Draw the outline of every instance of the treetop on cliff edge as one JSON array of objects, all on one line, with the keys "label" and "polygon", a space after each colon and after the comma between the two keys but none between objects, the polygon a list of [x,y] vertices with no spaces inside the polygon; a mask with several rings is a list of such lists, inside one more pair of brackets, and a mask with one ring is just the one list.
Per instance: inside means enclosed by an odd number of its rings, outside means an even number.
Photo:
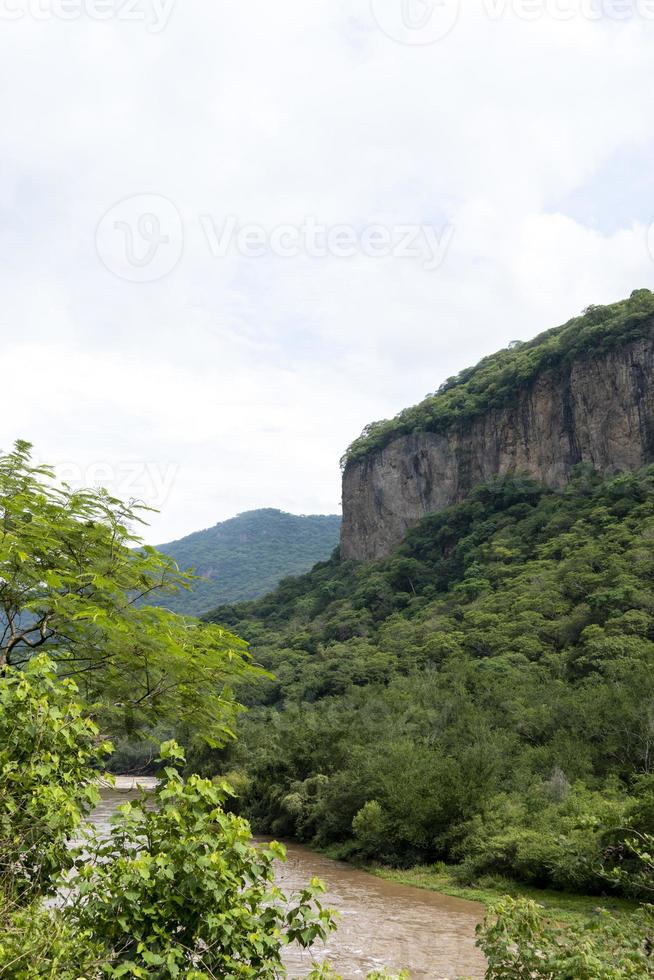
[{"label": "treetop on cliff edge", "polygon": [[506,348],[481,360],[476,366],[464,369],[456,376],[448,379],[434,392],[417,405],[404,410],[392,419],[370,423],[347,450],[341,461],[343,468],[385,447],[393,438],[414,432],[443,432],[455,423],[471,419],[492,407],[497,407],[508,403],[519,388],[530,381],[542,370],[556,368],[591,350],[596,354],[611,350],[648,335],[652,328],[654,313],[654,294],[648,289],[638,289],[628,299],[605,306],[590,306],[581,315],[526,342],[513,342]]}]

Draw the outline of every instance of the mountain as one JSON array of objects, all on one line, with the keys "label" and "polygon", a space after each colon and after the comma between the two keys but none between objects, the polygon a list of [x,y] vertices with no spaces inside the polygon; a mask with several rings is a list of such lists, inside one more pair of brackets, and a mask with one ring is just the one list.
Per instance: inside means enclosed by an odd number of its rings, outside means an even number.
[{"label": "mountain", "polygon": [[159,546],[159,550],[173,558],[182,569],[193,569],[196,575],[201,577],[190,592],[182,592],[163,598],[159,603],[176,612],[189,615],[202,615],[218,604],[252,599],[271,590],[286,576],[299,574],[308,570],[317,562],[326,559],[337,545],[341,520],[339,516],[298,516],[267,508],[243,513],[210,528],[193,533],[177,541]]},{"label": "mountain", "polygon": [[[641,290],[623,303],[595,310],[533,341],[486,359],[427,402],[368,432],[348,452],[344,476],[346,561],[340,551],[301,577],[285,579],[273,593],[251,602],[221,606],[207,617],[249,640],[253,657],[272,675],[243,685],[237,695],[249,709],[239,721],[239,739],[220,753],[198,748],[192,764],[204,772],[227,772],[239,789],[239,807],[259,833],[299,838],[349,857],[403,866],[446,861],[459,884],[518,882],[612,896],[620,891],[619,879],[603,868],[626,859],[625,833],[654,833],[654,466],[641,465],[651,459],[653,296]],[[431,487],[425,473],[438,452],[455,473],[433,467]],[[437,450],[428,440],[434,436],[447,440]],[[350,559],[382,552],[372,561]]]},{"label": "mountain", "polygon": [[454,865],[461,884],[508,876],[528,884],[602,893],[611,887],[596,873],[616,828],[630,826],[645,833],[654,830],[654,467],[605,479],[582,465],[563,492],[546,489],[530,480],[507,477],[474,489],[465,501],[421,520],[390,558],[368,563],[332,559],[255,602],[219,609],[211,617],[250,641],[253,657],[275,676],[238,692],[250,709],[239,722],[239,739],[214,768],[232,773],[243,790],[242,807],[257,831],[340,848],[340,853],[403,866],[443,860]]},{"label": "mountain", "polygon": [[552,488],[563,488],[574,466],[586,462],[603,475],[638,468],[654,460],[654,295],[647,289],[635,291],[629,300],[603,307],[591,307],[581,316],[526,343],[515,343],[445,383],[436,394],[389,421],[371,424],[349,449],[344,459],[342,557],[366,560],[387,556],[401,541],[407,529],[425,516],[464,499],[475,486],[498,476],[523,473]]}]

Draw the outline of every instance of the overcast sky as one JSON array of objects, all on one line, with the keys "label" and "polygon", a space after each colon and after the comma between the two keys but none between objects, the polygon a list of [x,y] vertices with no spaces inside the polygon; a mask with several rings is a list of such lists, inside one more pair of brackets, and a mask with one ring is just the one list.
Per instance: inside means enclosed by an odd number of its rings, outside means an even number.
[{"label": "overcast sky", "polygon": [[648,234],[654,214],[654,129],[652,125],[654,0],[505,0],[393,0],[0,0],[0,68],[2,111],[0,170],[0,252],[2,359],[0,447],[22,436],[74,483],[105,484],[125,496],[143,496],[160,509],[146,538],[164,542],[251,508],[270,505],[297,513],[335,513],[340,507],[339,457],[365,424],[416,402],[452,374],[495,349],[564,321],[590,304],[614,301],[654,281]]}]

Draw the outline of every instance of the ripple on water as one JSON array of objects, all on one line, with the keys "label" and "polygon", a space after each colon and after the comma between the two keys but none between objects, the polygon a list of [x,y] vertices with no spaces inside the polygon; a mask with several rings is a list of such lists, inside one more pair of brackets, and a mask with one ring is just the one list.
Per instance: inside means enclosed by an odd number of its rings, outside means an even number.
[{"label": "ripple on water", "polygon": [[[475,945],[475,928],[484,913],[480,905],[379,879],[342,863],[332,861],[296,845],[287,845],[288,863],[280,867],[279,882],[286,891],[299,887],[314,874],[320,877],[328,887],[326,903],[340,913],[339,929],[312,958],[320,960],[327,958],[346,980],[363,977],[372,970],[387,966],[393,969],[408,969],[412,978],[424,980],[454,980],[459,977],[484,978],[485,960]],[[292,975],[302,976],[302,969],[306,973],[311,956],[299,950],[290,952],[286,962]]]},{"label": "ripple on water", "polygon": [[[340,917],[337,932],[310,953],[299,948],[290,948],[284,959],[291,978],[303,978],[309,971],[312,959],[319,961],[327,959],[346,980],[357,980],[373,970],[386,966],[394,970],[408,969],[412,980],[456,980],[461,977],[483,980],[485,960],[475,945],[475,928],[484,913],[481,905],[376,878],[341,862],[333,861],[299,845],[287,844],[288,861],[278,866],[278,883],[287,892],[298,890],[314,876],[321,878],[327,886],[325,904],[337,911]],[[102,788],[102,801],[93,815],[93,822],[100,827],[107,827],[109,817],[122,802],[140,797],[140,789],[121,780],[115,788]]]}]

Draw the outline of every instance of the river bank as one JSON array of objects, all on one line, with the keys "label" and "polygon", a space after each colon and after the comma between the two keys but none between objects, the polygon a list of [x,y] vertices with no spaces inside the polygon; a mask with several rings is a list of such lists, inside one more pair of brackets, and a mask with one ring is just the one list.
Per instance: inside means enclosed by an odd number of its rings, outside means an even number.
[{"label": "river bank", "polygon": [[[287,894],[298,890],[315,875],[327,885],[325,904],[339,912],[339,928],[326,942],[308,953],[297,948],[289,948],[284,958],[291,977],[307,976],[313,960],[329,960],[347,980],[354,980],[385,964],[395,970],[408,969],[412,980],[452,980],[463,977],[481,980],[485,973],[485,959],[476,945],[475,930],[488,908],[507,895],[532,899],[549,911],[552,921],[570,925],[594,918],[600,908],[609,910],[614,916],[627,918],[636,904],[620,898],[572,894],[532,888],[504,879],[485,878],[480,885],[466,886],[456,880],[456,869],[441,863],[401,870],[378,866],[357,866],[338,859],[338,855],[316,851],[294,842],[287,842],[288,862],[278,865],[276,876],[279,884]],[[95,824],[104,828],[118,804],[139,796],[142,789],[151,790],[156,780],[122,776],[101,789],[102,800],[94,815]]]},{"label": "river bank", "polygon": [[[587,895],[536,888],[508,879],[485,879],[481,884],[463,885],[456,878],[455,869],[441,862],[434,865],[415,866],[408,869],[397,869],[375,864],[360,864],[343,861],[337,849],[315,849],[292,841],[285,846],[325,858],[337,866],[348,867],[386,881],[479,905],[487,909],[507,895],[533,900],[551,912],[553,919],[562,922],[583,920],[595,914],[598,908],[606,909],[618,917],[631,914],[638,906],[637,902],[614,896]],[[103,821],[121,800],[138,798],[142,789],[152,793],[157,783],[156,776],[113,776],[113,782],[102,780],[103,798],[96,813],[96,820]]]},{"label": "river bank", "polygon": [[531,887],[506,879],[488,879],[479,885],[464,886],[457,882],[452,869],[443,864],[431,866],[417,866],[404,870],[394,869],[376,865],[365,865],[366,872],[382,879],[440,894],[480,903],[487,909],[507,895],[530,899],[541,905],[551,913],[552,919],[562,923],[584,920],[596,914],[598,909],[606,909],[616,916],[627,916],[635,911],[638,906],[636,902],[619,897],[575,894]]},{"label": "river bank", "polygon": [[[345,980],[358,980],[372,971],[386,966],[397,972],[407,968],[412,980],[456,980],[461,977],[482,980],[485,972],[485,959],[476,946],[475,928],[483,916],[483,905],[382,878],[294,843],[286,843],[287,862],[277,864],[276,881],[287,894],[296,892],[315,876],[323,880],[327,889],[323,904],[338,912],[338,929],[326,941],[308,952],[294,946],[287,948],[284,959],[290,977],[307,977],[313,960],[329,962]],[[91,820],[100,831],[106,831],[112,815],[120,804],[140,797],[144,779],[119,776],[115,784],[101,787],[101,800]]]}]

